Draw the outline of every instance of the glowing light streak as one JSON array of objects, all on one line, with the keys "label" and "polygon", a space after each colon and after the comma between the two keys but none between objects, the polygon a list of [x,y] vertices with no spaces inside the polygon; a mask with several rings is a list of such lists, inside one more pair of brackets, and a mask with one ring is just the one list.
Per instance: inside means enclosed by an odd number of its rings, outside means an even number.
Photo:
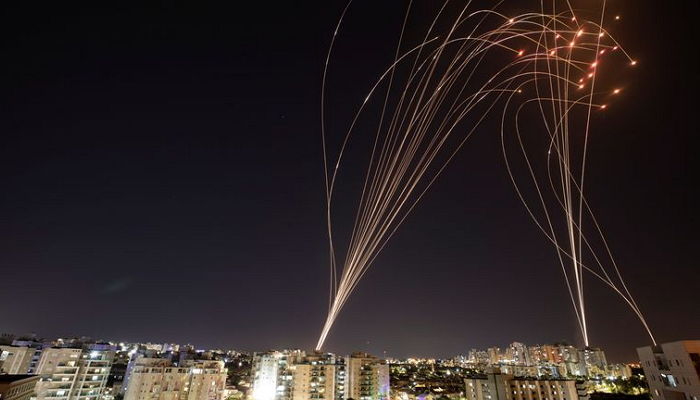
[{"label": "glowing light streak", "polygon": [[[594,103],[595,74],[589,72],[590,90],[574,95],[570,89],[584,89],[583,78],[574,83],[571,76],[585,73],[586,66],[596,68],[598,60],[586,60],[586,54],[603,54],[606,48],[618,49],[618,45],[602,28],[605,6],[603,2],[599,23],[585,21],[580,26],[567,1],[563,10],[552,8],[508,18],[494,10],[478,10],[467,14],[468,3],[449,24],[438,23],[446,16],[445,2],[434,18],[421,43],[403,51],[403,34],[410,12],[405,17],[394,60],[368,92],[344,136],[336,156],[329,158],[324,111],[326,81],[330,56],[340,27],[350,4],[346,6],[335,29],[324,67],[321,101],[321,113],[326,191],[326,211],[330,262],[329,310],[316,348],[321,349],[336,319],[357,285],[400,226],[482,121],[495,110],[502,109],[500,134],[507,170],[519,198],[536,225],[553,244],[585,343],[589,343],[583,287],[583,271],[599,279],[619,295],[638,317],[653,340],[651,331],[625,284],[602,231],[583,194],[586,149],[592,108],[605,109],[607,105]],[[382,102],[370,157],[350,238],[343,261],[338,264],[332,226],[332,202],[339,166],[361,115],[369,110],[368,105]],[[527,152],[528,141],[522,137],[519,122],[520,112],[536,103],[549,142],[546,159],[546,181],[536,170]],[[537,213],[528,201],[514,173],[506,143],[507,132],[513,131],[541,212]],[[572,41],[560,57],[546,38],[583,37],[583,25],[594,30],[585,36],[596,36],[594,43]],[[593,221],[598,237],[604,245],[608,261],[598,255],[583,231],[584,214]],[[577,156],[577,128],[584,125],[583,157]],[[531,96],[519,96],[517,111],[510,113],[513,96],[524,93],[523,87],[532,87]],[[496,54],[505,50],[517,53],[518,57],[504,64]],[[574,109],[586,109],[585,125],[581,123]],[[501,26],[491,29],[488,21],[499,17]],[[605,266],[606,261],[611,264],[615,272],[614,278]],[[583,262],[584,250],[590,257],[590,266]],[[535,49],[526,55],[522,45]],[[513,121],[514,127],[506,128],[506,120]],[[443,32],[437,32],[439,26],[448,26]],[[328,166],[331,161],[336,165],[330,172]],[[374,96],[384,98],[368,103]],[[608,45],[600,44],[605,36]]]}]

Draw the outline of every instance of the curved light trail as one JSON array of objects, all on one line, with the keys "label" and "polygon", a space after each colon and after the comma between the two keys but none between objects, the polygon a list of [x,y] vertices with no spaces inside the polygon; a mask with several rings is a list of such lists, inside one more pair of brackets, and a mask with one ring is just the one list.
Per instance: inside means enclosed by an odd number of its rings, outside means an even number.
[{"label": "curved light trail", "polygon": [[[408,23],[411,7],[409,3],[393,61],[371,88],[356,112],[333,157],[329,155],[325,118],[325,106],[328,66],[338,33],[351,3],[347,4],[335,29],[324,67],[321,100],[322,137],[326,192],[326,211],[330,262],[329,309],[316,349],[321,350],[335,321],[355,288],[393,235],[457,153],[488,116],[500,114],[500,139],[506,167],[518,197],[537,226],[554,246],[585,346],[589,345],[584,289],[584,270],[618,294],[640,320],[653,342],[653,335],[643,315],[624,281],[601,228],[584,196],[584,184],[589,137],[594,114],[606,110],[605,101],[620,93],[621,88],[607,88],[597,80],[602,63],[616,66],[637,64],[604,28],[606,21],[604,0],[597,11],[588,10],[598,22],[582,19],[567,0],[541,0],[536,11],[514,16],[500,14],[498,8],[471,10],[472,1],[463,2],[457,9],[447,0],[439,8],[421,42],[411,45],[404,43],[404,32]],[[349,240],[342,259],[338,259],[333,236],[333,195],[343,159],[364,114],[376,111],[376,125],[362,131],[374,131],[372,146]],[[522,115],[535,116],[542,122],[539,126],[521,129]]]}]

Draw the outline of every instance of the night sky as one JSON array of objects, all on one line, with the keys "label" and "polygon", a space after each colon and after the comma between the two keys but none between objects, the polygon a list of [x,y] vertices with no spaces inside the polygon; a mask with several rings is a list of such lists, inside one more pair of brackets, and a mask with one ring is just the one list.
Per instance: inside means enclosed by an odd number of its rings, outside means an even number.
[{"label": "night sky", "polygon": [[[326,315],[328,274],[319,121],[319,94],[324,56],[343,1],[168,3],[108,8],[52,3],[3,4],[0,121],[0,332],[87,336],[115,340],[193,343],[198,346],[258,350],[286,347],[313,348]],[[554,249],[531,222],[508,181],[496,132],[485,128],[472,139],[374,264],[337,321],[325,348],[333,352],[364,350],[386,356],[447,356],[518,340],[529,344],[562,341],[581,343]],[[604,116],[597,116],[589,150],[587,193],[633,293],[660,341],[700,338],[698,311],[700,278],[694,257],[698,239],[695,199],[697,156],[690,137],[697,135],[698,89],[697,49],[690,2],[659,3],[629,0],[609,2],[610,13],[624,16],[613,33],[640,62],[625,78],[630,85]],[[348,15],[331,68],[330,129],[341,128],[391,58],[405,1],[357,1]],[[591,344],[603,347],[613,361],[634,360],[636,347],[649,344],[642,327],[620,300],[600,284],[590,279],[587,287]],[[523,10],[524,1],[511,2],[514,11]]]}]

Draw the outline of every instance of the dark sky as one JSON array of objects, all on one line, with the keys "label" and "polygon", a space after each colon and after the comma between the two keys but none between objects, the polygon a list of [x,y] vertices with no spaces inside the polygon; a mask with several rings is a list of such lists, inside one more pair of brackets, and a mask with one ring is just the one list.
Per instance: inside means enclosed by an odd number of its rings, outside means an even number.
[{"label": "dark sky", "polygon": [[[322,62],[343,1],[180,3],[176,2],[108,8],[33,2],[2,6],[2,64],[0,105],[0,332],[90,336],[117,340],[170,341],[251,350],[285,347],[313,348],[325,316],[327,283],[322,166],[319,133],[319,93]],[[529,219],[508,181],[495,131],[484,130],[470,142],[370,270],[341,315],[327,343],[327,350],[341,352],[362,349],[391,356],[446,356],[517,340],[529,343],[580,340],[555,253]],[[588,193],[631,288],[661,342],[700,337],[699,278],[696,259],[695,152],[691,138],[696,135],[698,76],[692,2],[655,3],[629,0],[612,2],[611,12],[624,15],[616,35],[639,61],[623,97],[597,123],[590,149]],[[390,59],[405,2],[355,0],[331,70],[331,126],[340,126]],[[613,360],[634,360],[634,348],[648,343],[645,333],[620,300],[592,280],[587,287],[592,343],[604,348]]]}]

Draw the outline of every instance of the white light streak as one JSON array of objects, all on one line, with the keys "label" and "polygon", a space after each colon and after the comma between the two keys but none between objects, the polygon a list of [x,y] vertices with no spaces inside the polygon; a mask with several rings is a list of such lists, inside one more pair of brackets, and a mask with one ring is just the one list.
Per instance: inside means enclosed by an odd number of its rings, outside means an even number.
[{"label": "white light streak", "polygon": [[[584,291],[584,271],[600,280],[620,296],[640,320],[653,342],[653,336],[640,310],[626,286],[600,227],[583,194],[587,143],[590,130],[592,109],[605,109],[608,105],[596,103],[596,75],[586,71],[599,65],[596,56],[604,54],[604,49],[618,50],[618,45],[602,27],[605,5],[603,0],[599,22],[579,21],[567,2],[553,2],[550,7],[508,18],[493,9],[468,11],[469,3],[455,16],[450,17],[442,7],[435,16],[422,41],[411,47],[402,42],[408,16],[407,12],[393,62],[380,76],[360,105],[333,158],[328,155],[324,110],[327,67],[324,71],[322,89],[322,126],[330,264],[329,309],[316,349],[322,348],[336,319],[359,282],[398,229],[456,154],[487,117],[500,114],[500,137],[505,164],[517,195],[534,222],[553,245],[585,344],[589,343]],[[338,169],[351,137],[356,131],[362,114],[372,110],[369,105],[380,104],[376,110],[378,124],[363,132],[374,132],[372,149],[349,240],[344,249],[344,258],[338,260],[333,235],[333,197]],[[527,133],[519,126],[522,111],[541,117],[541,126]],[[548,144],[545,152],[528,150],[542,141],[529,139],[544,134]],[[503,62],[503,52],[515,53],[519,56]],[[561,37],[571,39],[561,47],[555,42]],[[326,67],[336,38],[334,33],[326,62]],[[348,3],[336,28],[337,32],[347,11]],[[592,243],[602,243],[604,251],[596,250]],[[584,85],[581,77],[585,74],[591,79]],[[500,18],[498,24],[488,24],[492,18]],[[584,226],[594,226],[595,230],[584,232]],[[541,154],[544,160],[533,159],[533,154]],[[623,49],[617,56],[627,56]],[[370,96],[378,96],[369,104]],[[330,170],[331,161],[337,166]]]}]

